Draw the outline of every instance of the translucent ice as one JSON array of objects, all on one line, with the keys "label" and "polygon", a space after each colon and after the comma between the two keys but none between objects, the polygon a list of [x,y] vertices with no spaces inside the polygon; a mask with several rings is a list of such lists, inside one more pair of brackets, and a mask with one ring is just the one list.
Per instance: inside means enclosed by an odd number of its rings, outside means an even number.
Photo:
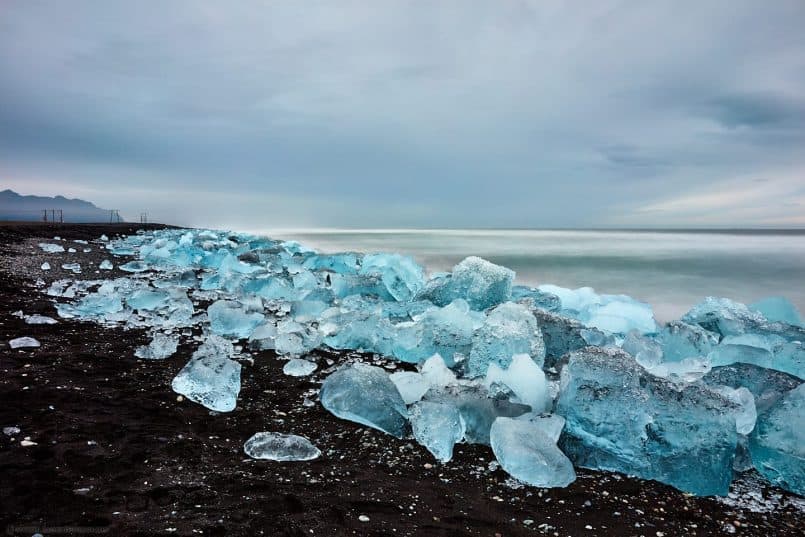
[{"label": "translucent ice", "polygon": [[417,441],[431,452],[438,461],[447,462],[452,458],[454,445],[463,438],[465,430],[464,422],[459,411],[453,404],[421,401],[413,404],[409,411],[413,434]]},{"label": "translucent ice", "polygon": [[42,263],[41,268],[40,266],[41,269],[46,271],[51,269],[51,265],[47,262],[43,262],[45,263]]},{"label": "translucent ice", "polygon": [[416,363],[438,353],[450,367],[467,356],[473,343],[473,333],[481,321],[480,314],[471,312],[466,300],[458,299],[444,307],[434,307],[425,312],[416,322],[405,327],[398,327],[392,355],[402,360]]},{"label": "translucent ice", "polygon": [[561,308],[561,301],[558,296],[538,289],[522,286],[512,286],[512,300],[523,303],[532,308],[550,312],[558,312]]},{"label": "translucent ice", "polygon": [[64,246],[47,243],[39,243],[38,245],[43,252],[50,253],[56,253],[65,252]]},{"label": "translucent ice", "polygon": [[496,265],[478,257],[468,257],[454,267],[450,276],[438,276],[430,281],[419,295],[443,307],[458,298],[465,299],[473,310],[483,310],[501,303],[510,300],[514,272],[507,268]]},{"label": "translucent ice", "polygon": [[299,377],[310,375],[312,373],[317,369],[317,364],[308,360],[293,358],[288,361],[283,367],[283,373],[290,376]]},{"label": "translucent ice", "polygon": [[801,495],[805,495],[805,383],[789,392],[758,418],[757,425],[749,440],[750,453],[756,469],[774,484]]},{"label": "translucent ice", "polygon": [[517,418],[498,417],[491,427],[490,440],[492,449],[502,468],[512,476],[528,484],[540,487],[564,487],[574,481],[576,476],[572,463],[556,445],[557,438],[556,423],[560,432],[563,420],[557,416],[547,417],[547,423],[542,423],[543,418],[528,415]]},{"label": "translucent ice", "polygon": [[515,395],[514,402],[521,403],[529,406],[533,412],[542,412],[548,410],[551,403],[544,372],[527,354],[519,354],[513,356],[507,369],[503,369],[495,363],[490,365],[484,382],[491,392],[494,385],[503,385]]},{"label": "translucent ice", "polygon": [[161,333],[154,333],[152,340],[148,345],[138,347],[135,351],[135,356],[140,358],[158,360],[165,359],[173,355],[177,349],[179,341],[179,337],[175,335],[168,335]]},{"label": "translucent ice", "polygon": [[240,387],[241,364],[229,358],[234,354],[232,343],[218,336],[211,335],[206,340],[194,353],[191,359],[174,378],[172,382],[172,387],[174,391],[214,411],[227,412],[235,409]]},{"label": "translucent ice", "polygon": [[61,269],[68,270],[76,274],[81,273],[81,265],[78,263],[67,263],[61,265]]},{"label": "translucent ice", "polygon": [[263,314],[255,312],[248,312],[240,303],[232,301],[219,300],[210,305],[206,311],[210,320],[210,327],[213,332],[220,335],[231,336],[239,338],[245,338],[249,337],[256,327],[264,321],[265,317]]},{"label": "translucent ice", "polygon": [[366,425],[400,438],[405,435],[407,428],[407,411],[405,403],[393,382],[389,378],[387,373],[381,368],[360,363],[357,363],[340,368],[325,379],[320,390],[320,399],[323,406],[337,417]]},{"label": "translucent ice", "polygon": [[422,268],[410,257],[397,254],[370,254],[363,258],[360,274],[369,275],[378,275],[391,296],[400,301],[410,300],[424,287],[424,276]]},{"label": "translucent ice", "polygon": [[143,272],[149,269],[149,267],[146,263],[139,261],[131,261],[119,266],[120,269],[127,272],[132,272],[136,273],[139,272]]},{"label": "translucent ice", "polygon": [[418,372],[404,371],[406,372],[396,372],[389,375],[389,379],[394,383],[407,406],[420,400],[430,388],[430,383]]},{"label": "translucent ice", "polygon": [[737,443],[736,416],[741,409],[735,403],[697,383],[687,385],[681,388],[663,379],[651,376],[629,355],[617,349],[586,348],[571,354],[569,362],[562,372],[561,389],[555,411],[566,418],[567,423],[561,447],[574,463],[584,467],[621,472],[663,482],[699,495],[726,494],[732,477],[732,463]]},{"label": "translucent ice", "polygon": [[514,354],[528,354],[541,367],[545,357],[545,349],[541,333],[538,329],[536,319],[528,308],[520,304],[510,302],[499,305],[490,311],[481,327],[475,333],[472,340],[472,347],[467,365],[467,376],[472,377],[485,376],[489,365],[494,363],[503,368],[507,368]]},{"label": "translucent ice", "polygon": [[168,293],[163,291],[157,291],[145,289],[137,290],[130,296],[126,300],[127,305],[131,308],[137,310],[152,310],[157,309],[162,306],[168,301],[169,297]]},{"label": "translucent ice", "polygon": [[712,389],[738,405],[741,409],[736,415],[736,429],[739,434],[744,435],[748,435],[754,429],[757,418],[757,413],[753,395],[748,389],[741,387],[737,389],[725,386],[715,386]]},{"label": "translucent ice", "polygon": [[8,342],[11,349],[26,348],[36,348],[41,346],[39,341],[31,337],[21,337],[12,339]]},{"label": "translucent ice", "polygon": [[57,324],[58,321],[50,317],[37,314],[25,316],[25,320],[26,324]]},{"label": "translucent ice", "polygon": [[781,322],[796,326],[804,326],[801,315],[797,308],[789,301],[782,297],[769,297],[749,305],[749,309],[762,315],[770,322]]},{"label": "translucent ice", "polygon": [[802,380],[792,375],[774,370],[765,368],[751,364],[736,363],[730,365],[714,367],[711,371],[704,376],[703,380],[708,384],[716,386],[721,385],[736,388],[744,387],[750,391],[754,397],[757,412],[761,414],[767,409],[776,403],[784,394],[802,384]]},{"label": "translucent ice", "polygon": [[663,327],[657,339],[662,349],[664,361],[679,361],[687,358],[704,357],[719,343],[717,335],[704,329],[697,325],[693,325],[678,321],[672,321]]},{"label": "translucent ice", "polygon": [[113,265],[110,260],[106,259],[99,264],[99,269],[104,270],[111,270],[114,268]]},{"label": "translucent ice", "polygon": [[318,458],[321,454],[319,450],[304,437],[294,435],[270,432],[259,432],[252,436],[244,445],[244,451],[249,457],[257,459],[264,459],[283,462],[292,461],[308,461]]}]

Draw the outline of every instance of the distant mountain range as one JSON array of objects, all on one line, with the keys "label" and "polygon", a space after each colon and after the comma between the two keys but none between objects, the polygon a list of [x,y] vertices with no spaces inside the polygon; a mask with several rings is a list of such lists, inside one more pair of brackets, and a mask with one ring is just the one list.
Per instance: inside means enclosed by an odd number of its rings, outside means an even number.
[{"label": "distant mountain range", "polygon": [[48,221],[52,218],[51,210],[56,210],[56,220],[60,217],[57,211],[61,210],[64,222],[110,222],[110,211],[96,206],[92,203],[81,199],[69,199],[59,195],[52,197],[28,195],[21,195],[9,189],[0,192],[0,221],[39,221],[43,220],[42,210],[48,210]]}]

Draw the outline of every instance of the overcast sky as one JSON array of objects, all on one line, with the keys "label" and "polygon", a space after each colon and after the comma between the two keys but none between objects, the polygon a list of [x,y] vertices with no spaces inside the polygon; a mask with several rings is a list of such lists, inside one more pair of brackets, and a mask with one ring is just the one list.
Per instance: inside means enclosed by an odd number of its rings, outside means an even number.
[{"label": "overcast sky", "polygon": [[134,219],[147,210],[152,220],[232,228],[386,227],[805,226],[805,4],[804,0],[588,1],[505,0],[471,1],[162,1],[0,1],[0,186],[23,193],[82,197]]}]

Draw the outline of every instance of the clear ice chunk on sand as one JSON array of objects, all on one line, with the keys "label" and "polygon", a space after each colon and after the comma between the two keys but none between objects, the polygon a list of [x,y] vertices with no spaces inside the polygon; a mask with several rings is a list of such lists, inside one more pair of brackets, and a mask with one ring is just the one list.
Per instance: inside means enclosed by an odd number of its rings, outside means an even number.
[{"label": "clear ice chunk on sand", "polygon": [[436,459],[442,462],[446,462],[452,459],[454,445],[464,437],[465,429],[464,422],[458,409],[453,404],[425,401],[418,401],[409,410],[410,419],[413,433],[416,440],[430,451]]},{"label": "clear ice chunk on sand", "polygon": [[147,345],[138,347],[135,351],[135,356],[143,359],[158,360],[165,359],[173,355],[177,350],[179,342],[179,335],[165,334],[158,332],[153,335],[151,342]]},{"label": "clear ice chunk on sand", "polygon": [[39,243],[38,245],[41,250],[46,253],[60,253],[65,251],[64,246],[47,243]]},{"label": "clear ice chunk on sand", "polygon": [[241,364],[229,358],[234,354],[232,343],[219,336],[211,335],[206,340],[194,353],[190,360],[174,378],[172,382],[172,388],[175,392],[183,395],[189,399],[200,404],[213,411],[228,412],[235,409],[240,387]]},{"label": "clear ice chunk on sand", "polygon": [[324,408],[340,418],[372,427],[402,439],[407,431],[407,408],[398,390],[385,371],[381,368],[360,363],[355,363],[340,368],[325,379],[320,390],[320,399]]},{"label": "clear ice chunk on sand", "polygon": [[34,338],[26,336],[12,339],[8,342],[11,349],[28,348],[37,348],[41,346],[40,342]]},{"label": "clear ice chunk on sand", "polygon": [[110,260],[106,259],[99,264],[99,269],[104,270],[111,270],[114,268],[112,263]]},{"label": "clear ice chunk on sand", "polygon": [[255,312],[248,312],[239,302],[223,300],[220,300],[215,302],[208,307],[207,312],[210,322],[210,329],[216,334],[240,338],[248,338],[257,327],[264,321],[265,317],[263,314]]},{"label": "clear ice chunk on sand", "polygon": [[314,372],[317,368],[317,364],[313,362],[304,359],[292,358],[283,366],[283,373],[288,376],[299,377],[307,376]]},{"label": "clear ice chunk on sand", "polygon": [[270,460],[282,462],[314,460],[322,454],[308,439],[297,435],[271,432],[258,432],[246,441],[244,445],[244,451],[250,458]]}]

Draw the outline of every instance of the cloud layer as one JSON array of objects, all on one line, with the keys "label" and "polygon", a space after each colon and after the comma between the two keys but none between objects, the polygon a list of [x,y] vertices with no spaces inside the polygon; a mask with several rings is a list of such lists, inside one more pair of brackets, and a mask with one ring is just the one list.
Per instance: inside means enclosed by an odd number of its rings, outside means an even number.
[{"label": "cloud layer", "polygon": [[11,0],[0,6],[0,183],[26,193],[83,195],[135,217],[143,209],[154,219],[188,224],[260,227],[328,226],[392,227],[745,226],[805,225],[805,5],[800,0],[680,2],[443,1],[239,2],[232,4],[201,0],[164,2],[52,1]]}]

